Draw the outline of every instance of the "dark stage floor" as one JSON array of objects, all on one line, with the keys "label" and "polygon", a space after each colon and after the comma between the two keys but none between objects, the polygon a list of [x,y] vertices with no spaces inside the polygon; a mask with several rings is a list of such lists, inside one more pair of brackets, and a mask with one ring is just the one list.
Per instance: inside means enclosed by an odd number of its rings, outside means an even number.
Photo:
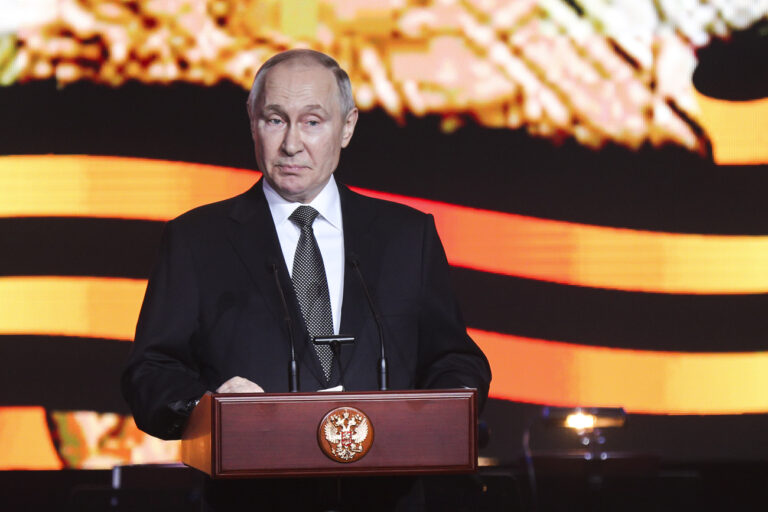
[{"label": "dark stage floor", "polygon": [[[707,462],[660,464],[647,458],[627,458],[602,461],[571,457],[533,456],[537,494],[532,496],[529,473],[524,466],[484,467],[475,475],[427,477],[426,488],[432,499],[427,510],[434,511],[634,511],[687,511],[691,510],[762,511],[768,506],[768,462]],[[0,510],[5,511],[193,511],[199,510],[204,476],[195,470],[183,467],[147,466],[127,466],[121,468],[118,489],[115,472],[107,470],[0,471]]]}]

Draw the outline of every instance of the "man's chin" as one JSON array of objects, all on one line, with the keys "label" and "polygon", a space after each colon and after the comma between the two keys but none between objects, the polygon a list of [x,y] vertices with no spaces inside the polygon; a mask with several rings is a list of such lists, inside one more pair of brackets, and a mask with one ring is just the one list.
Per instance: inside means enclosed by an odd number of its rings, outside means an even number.
[{"label": "man's chin", "polygon": [[275,183],[270,183],[280,196],[289,201],[294,202],[308,203],[322,190],[322,186],[313,188],[300,180],[287,179],[289,180],[280,179]]}]

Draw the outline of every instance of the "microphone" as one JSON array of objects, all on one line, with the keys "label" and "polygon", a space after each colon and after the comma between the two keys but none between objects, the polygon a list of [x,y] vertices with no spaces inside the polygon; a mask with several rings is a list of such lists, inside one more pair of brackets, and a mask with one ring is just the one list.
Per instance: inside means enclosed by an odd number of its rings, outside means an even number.
[{"label": "microphone", "polygon": [[341,362],[341,344],[351,344],[355,342],[355,338],[351,336],[341,335],[331,335],[329,336],[320,336],[312,337],[312,343],[316,345],[325,345],[330,346],[334,357],[338,365],[339,371],[339,382],[343,390],[345,389],[344,382],[344,369]]},{"label": "microphone", "polygon": [[379,381],[379,390],[384,391],[388,390],[388,375],[387,360],[385,354],[384,334],[381,319],[376,308],[362,274],[357,256],[353,252],[349,256],[349,260],[355,270],[365,294],[368,304],[373,316],[378,332],[380,347],[380,356],[377,369]]},{"label": "microphone", "polygon": [[277,263],[271,262],[270,269],[273,274],[276,286],[278,290],[282,305],[284,314],[284,321],[288,330],[290,345],[290,353],[291,355],[289,365],[289,388],[290,392],[298,392],[299,388],[299,369],[296,361],[295,352],[295,343],[293,327],[288,306],[286,300],[284,292],[279,280],[278,267]]}]

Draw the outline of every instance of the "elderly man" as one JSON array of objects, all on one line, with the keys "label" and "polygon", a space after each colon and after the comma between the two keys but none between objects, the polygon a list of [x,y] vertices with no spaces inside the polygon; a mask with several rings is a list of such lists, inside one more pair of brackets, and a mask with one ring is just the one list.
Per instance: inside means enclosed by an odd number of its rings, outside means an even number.
[{"label": "elderly man", "polygon": [[[482,403],[487,394],[491,372],[486,359],[467,334],[450,287],[447,262],[431,216],[398,204],[363,197],[338,184],[333,177],[342,149],[350,143],[358,117],[348,76],[331,57],[309,50],[293,50],[273,56],[257,73],[248,101],[256,159],[264,178],[242,195],[191,211],[168,223],[137,326],[135,345],[123,377],[123,391],[140,429],[161,438],[178,438],[194,403],[206,392],[284,392],[289,390],[288,367],[293,343],[298,367],[297,381],[300,392],[343,386],[349,390],[379,390],[380,335],[367,295],[369,291],[380,317],[387,356],[389,389],[477,387]],[[312,344],[311,337],[341,333],[355,337],[354,344],[343,346],[338,357],[326,346]]]}]

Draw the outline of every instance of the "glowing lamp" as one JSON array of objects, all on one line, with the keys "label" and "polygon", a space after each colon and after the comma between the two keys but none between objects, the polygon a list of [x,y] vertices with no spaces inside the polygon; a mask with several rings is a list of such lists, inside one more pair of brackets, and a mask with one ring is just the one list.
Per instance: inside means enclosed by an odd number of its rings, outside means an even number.
[{"label": "glowing lamp", "polygon": [[595,429],[614,427],[622,427],[626,421],[626,414],[623,408],[579,408],[545,407],[542,412],[542,416],[545,422],[552,426],[564,427],[572,429],[578,432],[590,432]]},{"label": "glowing lamp", "polygon": [[565,427],[577,430],[590,430],[594,428],[596,423],[596,417],[591,414],[586,414],[579,411],[567,415],[565,422]]}]

